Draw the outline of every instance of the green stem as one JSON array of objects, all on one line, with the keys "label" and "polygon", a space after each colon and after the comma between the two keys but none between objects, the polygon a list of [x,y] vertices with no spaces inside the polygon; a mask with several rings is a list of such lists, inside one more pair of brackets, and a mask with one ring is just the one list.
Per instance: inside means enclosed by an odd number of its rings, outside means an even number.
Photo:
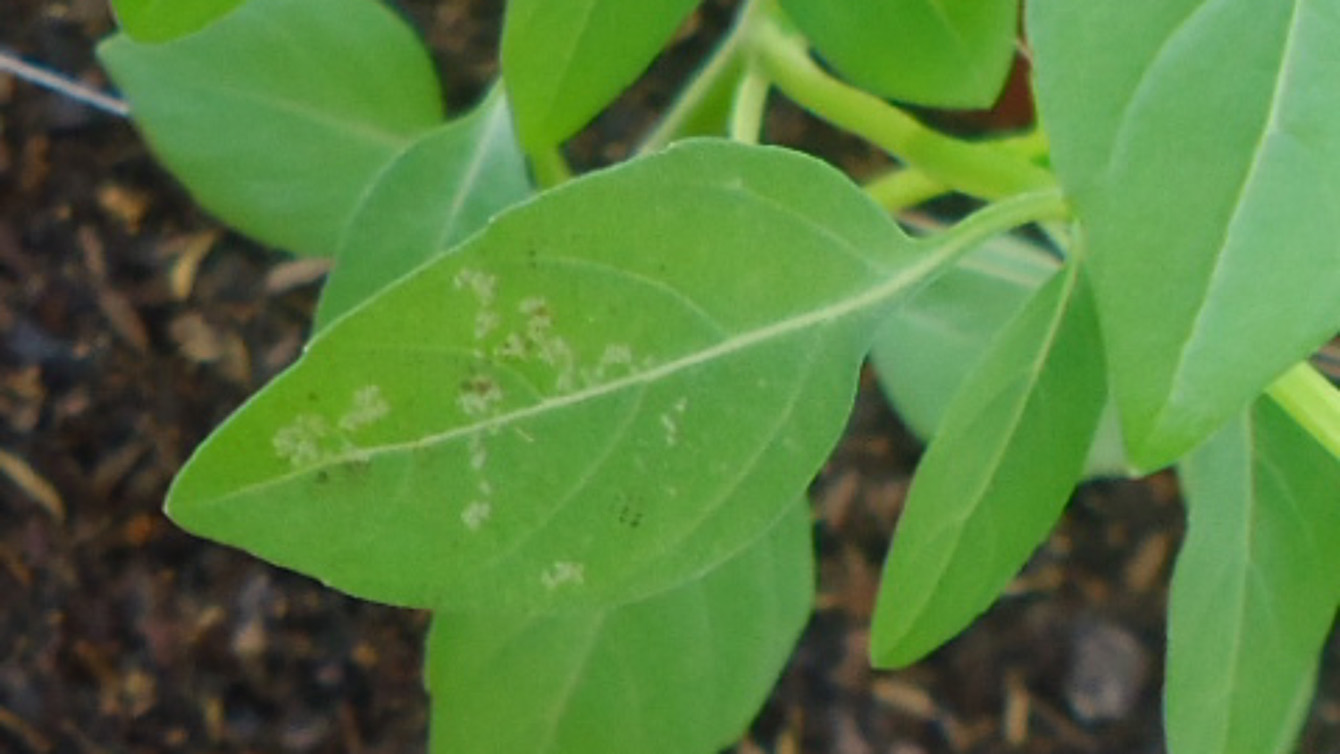
[{"label": "green stem", "polygon": [[555,146],[539,151],[534,151],[529,154],[531,167],[536,181],[540,188],[550,188],[563,183],[572,178],[572,172],[561,152],[559,147]]},{"label": "green stem", "polygon": [[934,179],[964,193],[991,200],[1055,185],[1053,175],[1016,153],[990,145],[959,140],[926,127],[910,115],[875,96],[833,78],[812,61],[802,40],[787,34],[774,22],[755,24],[750,43],[763,70],[783,93],[816,115],[867,140]]},{"label": "green stem", "polygon": [[1320,373],[1307,362],[1302,362],[1292,368],[1268,387],[1267,394],[1336,458],[1340,460],[1340,392]]},{"label": "green stem", "polygon": [[[898,167],[866,183],[863,188],[870,197],[890,212],[896,214],[904,210],[951,191],[950,187],[915,168]],[[1013,153],[1031,161],[1048,153],[1047,135],[1037,128],[1027,133],[986,142],[987,146]]]},{"label": "green stem", "polygon": [[946,193],[950,190],[948,186],[930,177],[920,170],[909,168],[897,168],[867,183],[862,187],[868,196],[891,213],[895,214]]},{"label": "green stem", "polygon": [[762,127],[767,98],[771,85],[768,79],[760,74],[755,66],[751,64],[737,86],[732,104],[729,126],[729,135],[731,139],[744,144],[757,144],[762,131]]},{"label": "green stem", "polygon": [[985,241],[1019,226],[1047,220],[1057,220],[1069,217],[1070,209],[1059,189],[1052,188],[1018,194],[991,204],[971,214],[945,231],[917,239],[916,243],[924,248],[942,264],[950,262]]},{"label": "green stem", "polygon": [[678,136],[728,76],[739,71],[744,49],[744,40],[748,37],[750,28],[759,14],[758,8],[764,4],[759,0],[750,0],[737,14],[733,27],[660,120],[657,126],[645,139],[636,151],[639,156],[660,150]]}]

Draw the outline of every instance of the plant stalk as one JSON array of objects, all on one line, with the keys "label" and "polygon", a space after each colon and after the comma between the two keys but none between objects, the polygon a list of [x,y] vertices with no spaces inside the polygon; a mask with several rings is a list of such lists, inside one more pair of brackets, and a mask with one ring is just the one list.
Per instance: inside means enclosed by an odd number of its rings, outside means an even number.
[{"label": "plant stalk", "polygon": [[532,172],[539,187],[543,189],[554,187],[572,179],[572,172],[563,156],[559,147],[555,146],[541,151],[532,151],[529,155]]},{"label": "plant stalk", "polygon": [[1070,217],[1070,208],[1059,188],[1051,188],[1018,194],[991,204],[969,215],[961,221],[942,232],[919,238],[916,243],[927,248],[931,256],[942,259],[945,264],[993,237],[1030,223],[1064,219]]},{"label": "plant stalk", "polygon": [[639,156],[658,151],[668,145],[682,130],[709,98],[717,86],[722,84],[724,78],[740,67],[745,47],[744,43],[763,3],[759,0],[749,0],[738,13],[733,27],[662,117],[656,127],[644,140],[635,152]]},{"label": "plant stalk", "polygon": [[729,135],[731,139],[744,144],[757,144],[761,135],[768,94],[771,87],[769,80],[760,74],[756,68],[751,64],[737,86],[731,108],[729,127]]},{"label": "plant stalk", "polygon": [[1296,365],[1270,385],[1266,393],[1336,458],[1340,460],[1340,391],[1323,375],[1306,361]]},{"label": "plant stalk", "polygon": [[775,21],[754,25],[750,39],[755,55],[764,72],[784,94],[820,118],[866,139],[910,166],[957,191],[989,200],[1054,186],[1054,176],[1016,152],[988,144],[966,142],[928,128],[907,113],[877,97],[833,78],[810,59],[803,41],[784,32]]}]

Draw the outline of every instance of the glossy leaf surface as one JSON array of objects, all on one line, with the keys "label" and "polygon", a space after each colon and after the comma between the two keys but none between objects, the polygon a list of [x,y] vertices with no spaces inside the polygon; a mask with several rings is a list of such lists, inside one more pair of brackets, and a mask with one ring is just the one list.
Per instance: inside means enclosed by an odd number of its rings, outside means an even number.
[{"label": "glossy leaf surface", "polygon": [[915,251],[893,222],[842,175],[813,159],[782,150],[700,140],[576,181],[499,215],[481,234],[399,281],[313,339],[301,361],[248,403],[203,445],[169,491],[168,513],[184,527],[325,580],[343,591],[383,602],[454,609],[528,610],[555,604],[595,606],[628,601],[671,586],[718,564],[780,515],[779,502],[798,497],[840,433],[851,405],[857,372],[876,325],[904,290],[941,262]]},{"label": "glossy leaf surface", "polygon": [[201,32],[162,44],[142,44],[120,34],[100,46],[99,56],[131,104],[133,118],[158,156],[201,204],[228,223],[262,241],[302,254],[333,254],[341,231],[369,183],[394,156],[441,122],[440,93],[431,63],[409,26],[374,0],[251,0]]},{"label": "glossy leaf surface", "polygon": [[408,148],[382,172],[360,204],[339,245],[336,264],[323,289],[314,328],[320,330],[342,314],[438,252],[447,249],[483,227],[491,216],[528,196],[531,191],[524,158],[516,141],[505,99],[498,90],[468,116],[439,127]]},{"label": "glossy leaf surface", "polygon": [[246,0],[111,0],[118,26],[138,42],[162,42],[199,30],[212,21],[226,14]]},{"label": "glossy leaf surface", "polygon": [[885,568],[871,633],[871,656],[878,666],[902,666],[916,660],[956,634],[990,605],[1054,525],[1079,477],[1105,401],[1105,388],[1096,317],[1085,281],[1076,268],[1056,273],[1009,323],[950,405],[941,427],[916,472]]},{"label": "glossy leaf surface", "polygon": [[771,689],[808,617],[814,591],[809,507],[802,502],[748,548],[698,578],[636,602],[582,611],[524,617],[438,612],[430,635],[428,679],[434,706],[431,750],[443,754],[481,754],[506,751],[551,754],[632,751],[648,754],[713,754],[739,737]]},{"label": "glossy leaf surface", "polygon": [[1042,113],[1051,137],[1054,164],[1084,226],[1114,387],[1132,460],[1147,470],[1171,463],[1246,406],[1272,380],[1327,339],[1340,321],[1340,259],[1334,249],[1340,228],[1340,104],[1330,83],[1340,79],[1340,1],[1298,0],[1262,4],[1253,0],[1177,0],[1161,3],[1037,1],[1029,3],[1029,26]]},{"label": "glossy leaf surface", "polygon": [[1235,752],[1281,753],[1291,751],[1314,691],[1316,669],[1340,596],[1340,506],[1336,506],[1340,464],[1271,400],[1263,398],[1179,466],[1189,511],[1187,539],[1178,558],[1171,590],[1166,705],[1168,743],[1172,754],[1211,754]]},{"label": "glossy leaf surface", "polygon": [[970,2],[938,0],[881,0],[877,2],[836,2],[832,0],[782,0],[781,4],[800,29],[810,38],[822,56],[853,82],[883,96],[927,106],[957,108],[988,108],[1000,93],[1014,57],[1018,19],[1018,2]]},{"label": "glossy leaf surface", "polygon": [[530,150],[555,146],[580,129],[642,73],[696,5],[699,0],[572,0],[564,3],[547,0],[509,0],[501,45],[503,75],[514,107],[523,144]]}]

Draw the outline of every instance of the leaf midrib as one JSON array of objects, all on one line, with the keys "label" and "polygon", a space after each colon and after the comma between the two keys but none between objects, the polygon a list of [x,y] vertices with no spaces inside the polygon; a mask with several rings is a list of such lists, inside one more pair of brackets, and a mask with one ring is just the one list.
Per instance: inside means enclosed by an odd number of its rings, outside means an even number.
[{"label": "leaf midrib", "polygon": [[[473,424],[457,426],[442,432],[428,434],[415,439],[360,449],[359,458],[366,459],[415,450],[466,438],[479,432],[504,429],[516,423],[598,399],[628,389],[654,383],[711,362],[806,329],[849,317],[889,304],[909,285],[931,273],[942,264],[941,254],[933,251],[923,254],[913,263],[895,271],[884,280],[863,292],[736,335],[710,347],[673,359],[643,371],[570,393],[544,399],[536,403]],[[252,495],[339,464],[348,459],[341,455],[323,463],[288,472],[201,502],[218,504]]]},{"label": "leaf midrib", "polygon": [[1175,358],[1168,391],[1149,425],[1148,437],[1166,436],[1171,421],[1169,414],[1183,402],[1183,397],[1188,391],[1199,390],[1198,386],[1188,384],[1187,362],[1206,325],[1207,313],[1227,267],[1225,252],[1238,225],[1247,196],[1255,182],[1264,159],[1264,152],[1271,135],[1278,131],[1279,112],[1286,93],[1286,81],[1292,69],[1295,42],[1301,34],[1299,30],[1300,8],[1305,0],[1294,0],[1269,107],[1251,154],[1248,166],[1223,226],[1223,233],[1216,247],[1214,262],[1188,329]]},{"label": "leaf midrib", "polygon": [[[1037,386],[1065,319],[1067,313],[1072,305],[1080,271],[1076,269],[1072,272],[1059,272],[1071,276],[1066,285],[1066,289],[1059,298],[1058,305],[1026,374],[1027,390],[1022,393],[1015,410],[1011,414],[1004,434],[1005,440],[998,445],[986,467],[989,471],[980,476],[972,494],[973,503],[960,517],[944,525],[954,528],[953,540],[948,546],[951,553],[949,563],[960,547],[966,524],[981,508],[986,489],[996,477],[1005,455],[1028,409],[1033,403]],[[941,590],[938,588],[949,569],[947,565],[937,571],[930,589],[923,590],[924,595],[913,610],[905,612],[910,615],[921,617],[926,607]],[[907,638],[919,621],[913,620],[900,634],[897,644]]]}]

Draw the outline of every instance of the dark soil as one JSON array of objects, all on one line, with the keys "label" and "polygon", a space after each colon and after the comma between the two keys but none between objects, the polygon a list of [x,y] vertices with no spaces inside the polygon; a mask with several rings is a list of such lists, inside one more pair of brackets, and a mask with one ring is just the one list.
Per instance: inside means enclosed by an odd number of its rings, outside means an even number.
[{"label": "dark soil", "polygon": [[[424,750],[426,709],[419,668],[425,615],[354,601],[306,579],[179,532],[159,512],[166,485],[191,449],[231,410],[299,354],[321,270],[234,236],[201,211],[155,163],[128,123],[0,75],[0,752],[414,752]],[[1180,536],[1181,514],[1173,478],[1088,485],[1078,493],[1057,532],[998,604],[966,634],[906,672],[874,673],[866,662],[866,633],[880,565],[920,447],[901,427],[867,377],[848,435],[814,485],[820,570],[816,614],[770,701],[738,751],[860,754],[959,752],[1161,752],[1159,694],[1167,573]],[[0,46],[102,87],[92,46],[112,28],[102,0],[0,0]],[[619,158],[724,25],[731,3],[710,2],[641,85],[572,145],[574,161],[588,167]],[[406,2],[441,66],[452,106],[468,105],[494,74],[499,2]],[[869,173],[883,158],[782,106],[770,121],[770,138],[819,152],[851,171]],[[1340,740],[1340,690],[1332,680],[1312,715],[1304,752],[1330,751]]]}]

